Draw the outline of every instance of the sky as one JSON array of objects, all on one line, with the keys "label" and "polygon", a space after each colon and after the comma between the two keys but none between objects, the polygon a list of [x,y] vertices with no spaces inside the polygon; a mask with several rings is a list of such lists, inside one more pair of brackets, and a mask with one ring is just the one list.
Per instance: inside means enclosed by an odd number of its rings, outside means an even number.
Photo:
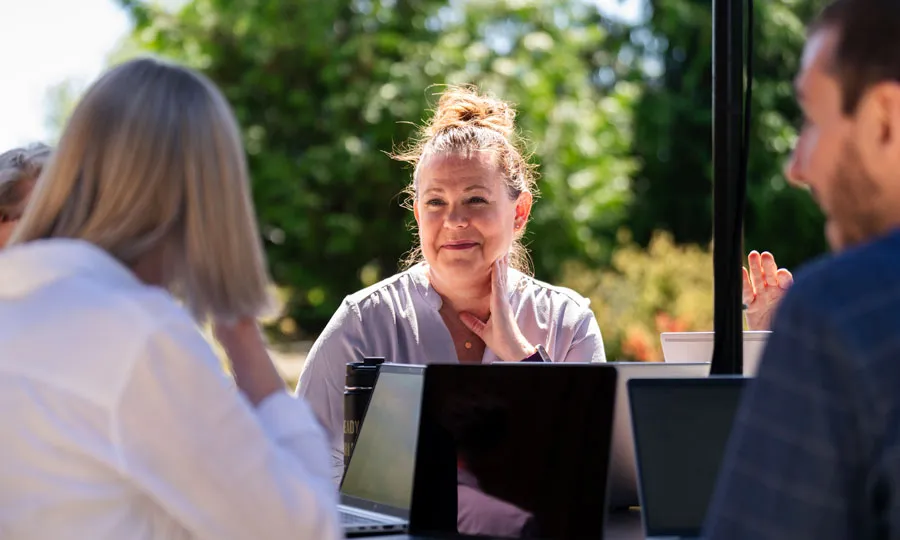
[{"label": "sky", "polygon": [[[0,152],[15,146],[46,140],[53,135],[46,129],[48,92],[55,86],[72,80],[78,87],[84,87],[106,67],[106,59],[130,30],[130,23],[125,13],[114,0],[4,0],[0,21],[0,131]],[[595,0],[602,10],[632,20],[637,15],[639,0]],[[165,0],[161,3],[169,7],[182,2],[178,0]]]},{"label": "sky", "polygon": [[636,23],[641,19],[644,14],[644,0],[593,0],[603,14],[620,20],[627,23]]},{"label": "sky", "polygon": [[0,115],[0,152],[15,146],[44,140],[50,135],[45,127],[47,92],[55,85],[71,79],[82,86],[95,78],[106,66],[106,57],[130,31],[130,23],[124,11],[112,0],[4,0],[0,22]]}]

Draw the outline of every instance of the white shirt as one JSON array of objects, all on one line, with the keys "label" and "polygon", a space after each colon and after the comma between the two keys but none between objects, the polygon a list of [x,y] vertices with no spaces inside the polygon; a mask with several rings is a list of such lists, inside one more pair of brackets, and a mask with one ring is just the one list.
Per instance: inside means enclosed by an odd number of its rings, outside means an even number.
[{"label": "white shirt", "polygon": [[[339,481],[343,465],[343,396],[347,363],[361,361],[364,356],[385,358],[386,362],[406,364],[458,363],[457,352],[451,336],[439,312],[443,301],[427,278],[427,265],[422,263],[347,297],[312,347],[306,359],[298,386],[298,394],[307,398],[316,414],[330,432],[332,439],[332,463],[334,479]],[[553,362],[605,362],[605,352],[599,327],[588,300],[567,288],[549,285],[510,268],[508,278],[510,304],[522,335],[533,345],[542,344]],[[500,360],[486,347],[481,363],[490,363]]]},{"label": "white shirt", "polygon": [[0,539],[89,539],[93,540],[210,538],[221,539],[340,539],[336,491],[330,481],[327,440],[306,403],[285,393],[271,395],[254,409],[223,373],[219,361],[188,315],[165,291],[145,285],[104,251],[77,240],[48,240],[0,251]]}]

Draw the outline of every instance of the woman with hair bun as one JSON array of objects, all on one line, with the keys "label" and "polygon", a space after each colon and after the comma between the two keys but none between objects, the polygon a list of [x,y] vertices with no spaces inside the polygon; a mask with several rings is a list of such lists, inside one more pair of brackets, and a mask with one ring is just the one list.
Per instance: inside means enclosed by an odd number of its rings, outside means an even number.
[{"label": "woman with hair bun", "polygon": [[345,365],[367,356],[383,357],[394,363],[479,363],[533,361],[574,362],[605,362],[601,332],[587,300],[571,290],[546,284],[529,275],[526,252],[521,242],[536,194],[535,171],[526,161],[515,133],[515,111],[509,104],[466,87],[450,87],[442,94],[432,119],[410,147],[392,157],[413,165],[414,171],[407,192],[418,229],[418,244],[404,271],[347,297],[311,349],[298,384],[298,393],[307,398],[333,438],[333,463],[339,478],[342,460],[341,435]]}]

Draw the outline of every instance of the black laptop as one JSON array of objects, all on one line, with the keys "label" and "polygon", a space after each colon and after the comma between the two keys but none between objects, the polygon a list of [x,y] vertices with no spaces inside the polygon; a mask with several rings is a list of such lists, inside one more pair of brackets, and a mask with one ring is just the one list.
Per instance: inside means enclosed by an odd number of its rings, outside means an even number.
[{"label": "black laptop", "polygon": [[630,379],[628,389],[639,483],[639,492],[644,530],[647,538],[699,538],[744,387],[749,379],[742,377],[710,377],[693,379]]},{"label": "black laptop", "polygon": [[456,533],[494,538],[603,538],[605,518],[609,456],[617,378],[616,368],[599,364],[553,364],[497,363],[489,365],[428,365],[423,392],[422,419],[418,451],[420,461],[427,456],[441,456],[441,464],[447,464],[447,449],[451,450],[450,461],[455,466],[456,508]]}]

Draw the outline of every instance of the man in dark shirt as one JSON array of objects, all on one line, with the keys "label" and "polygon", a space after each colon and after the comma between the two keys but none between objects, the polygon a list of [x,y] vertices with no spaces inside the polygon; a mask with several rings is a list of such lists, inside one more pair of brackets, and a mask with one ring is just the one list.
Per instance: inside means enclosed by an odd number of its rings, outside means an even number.
[{"label": "man in dark shirt", "polygon": [[826,235],[835,253],[798,272],[773,321],[773,330],[756,378],[747,388],[707,518],[705,537],[719,539],[775,539],[900,538],[900,200],[900,0],[837,0],[825,9],[810,30],[796,87],[805,122],[787,171],[792,182],[808,187],[827,217]]}]

